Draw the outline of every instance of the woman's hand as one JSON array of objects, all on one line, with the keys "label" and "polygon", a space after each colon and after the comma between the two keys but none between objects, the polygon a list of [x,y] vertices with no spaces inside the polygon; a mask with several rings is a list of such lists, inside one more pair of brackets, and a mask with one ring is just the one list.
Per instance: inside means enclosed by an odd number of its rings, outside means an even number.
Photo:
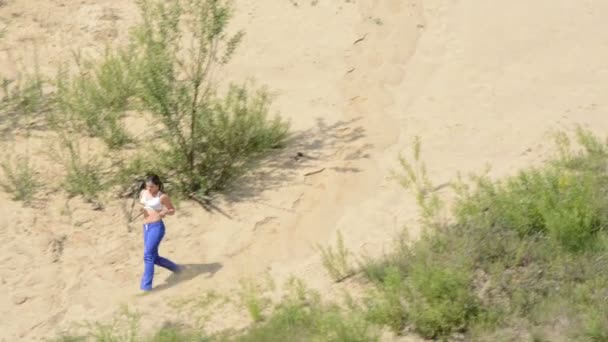
[{"label": "woman's hand", "polygon": [[160,211],[161,218],[167,215],[172,215],[175,213],[175,209],[168,195],[164,194],[163,194],[160,199],[165,208]]}]

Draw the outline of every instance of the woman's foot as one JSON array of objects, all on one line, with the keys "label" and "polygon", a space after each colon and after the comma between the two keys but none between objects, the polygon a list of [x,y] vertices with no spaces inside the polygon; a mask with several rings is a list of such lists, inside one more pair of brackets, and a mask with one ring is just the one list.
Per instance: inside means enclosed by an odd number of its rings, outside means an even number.
[{"label": "woman's foot", "polygon": [[141,292],[136,295],[137,296],[139,297],[148,295],[152,293],[153,291],[153,289],[152,288],[148,289],[141,289],[140,287]]}]

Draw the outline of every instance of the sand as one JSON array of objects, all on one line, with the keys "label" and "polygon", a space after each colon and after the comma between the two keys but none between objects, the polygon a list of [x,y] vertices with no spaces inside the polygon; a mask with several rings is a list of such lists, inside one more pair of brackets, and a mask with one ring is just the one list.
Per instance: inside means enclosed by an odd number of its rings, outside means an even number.
[{"label": "sand", "polygon": [[[10,195],[0,191],[0,316],[0,341],[29,341],[52,336],[85,321],[109,321],[124,304],[143,313],[142,330],[149,331],[169,320],[194,324],[189,313],[172,304],[179,300],[198,297],[211,290],[228,295],[238,289],[240,278],[273,279],[278,285],[293,274],[329,296],[345,285],[334,285],[322,266],[316,246],[333,244],[339,230],[348,248],[356,254],[378,255],[389,249],[396,235],[405,228],[413,239],[420,233],[415,200],[389,175],[398,168],[397,154],[409,151],[414,136],[420,136],[430,176],[438,185],[451,180],[459,173],[480,172],[491,164],[490,176],[501,177],[546,160],[552,148],[550,133],[558,129],[572,130],[578,123],[603,136],[607,129],[608,51],[608,3],[593,1],[476,1],[416,0],[298,1],[298,6],[287,0],[237,0],[233,28],[246,30],[246,35],[233,60],[220,74],[223,82],[253,79],[277,94],[273,109],[291,121],[292,135],[289,145],[237,185],[235,189],[216,198],[214,211],[205,211],[195,203],[181,202],[176,216],[167,219],[167,233],[160,253],[195,270],[184,280],[175,283],[167,271],[158,270],[154,283],[160,290],[142,297],[138,288],[142,267],[141,225],[127,222],[123,211],[130,203],[109,197],[99,212],[78,198],[68,200],[56,187],[46,187],[45,199],[31,208],[10,200]],[[137,17],[136,6],[130,1],[7,0],[0,2],[0,22],[8,26],[1,44],[0,73],[10,76],[32,67],[36,55],[41,72],[51,75],[61,61],[69,61],[74,51],[90,55],[103,51],[103,45],[124,43],[128,27]],[[50,134],[38,132],[29,137],[7,133],[4,138],[5,150],[29,151],[45,176],[59,170],[47,153]],[[205,319],[208,332],[250,323],[244,313],[226,309]]]}]

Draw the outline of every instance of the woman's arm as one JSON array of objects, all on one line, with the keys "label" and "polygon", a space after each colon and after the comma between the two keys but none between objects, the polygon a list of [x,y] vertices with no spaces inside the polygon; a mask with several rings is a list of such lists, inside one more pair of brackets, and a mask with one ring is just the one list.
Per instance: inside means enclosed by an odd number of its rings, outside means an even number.
[{"label": "woman's arm", "polygon": [[165,217],[167,215],[172,215],[175,213],[175,209],[168,195],[164,194],[163,193],[160,200],[162,204],[163,204],[165,208],[164,208],[160,211],[160,215],[161,217]]},{"label": "woman's arm", "polygon": [[146,189],[142,189],[139,194],[139,201],[141,204],[145,204],[144,195],[146,191]]},{"label": "woman's arm", "polygon": [[145,205],[145,200],[144,196],[145,196],[146,189],[142,189],[139,194],[139,202],[142,206],[139,209],[139,213],[137,217],[144,215],[144,218],[147,217],[148,213],[147,213]]}]

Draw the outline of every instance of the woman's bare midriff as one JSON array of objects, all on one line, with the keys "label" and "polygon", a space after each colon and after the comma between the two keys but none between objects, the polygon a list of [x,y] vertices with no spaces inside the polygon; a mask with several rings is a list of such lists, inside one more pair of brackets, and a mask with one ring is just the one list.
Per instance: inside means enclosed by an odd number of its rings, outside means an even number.
[{"label": "woman's bare midriff", "polygon": [[143,210],[144,224],[148,224],[160,221],[163,219],[158,211],[142,209]]}]

